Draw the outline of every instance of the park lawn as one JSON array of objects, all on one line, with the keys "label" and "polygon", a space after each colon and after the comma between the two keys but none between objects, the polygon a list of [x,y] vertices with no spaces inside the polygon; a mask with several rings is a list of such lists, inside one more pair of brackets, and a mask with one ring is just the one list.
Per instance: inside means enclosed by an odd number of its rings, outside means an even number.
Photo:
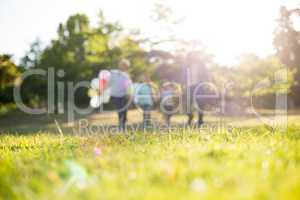
[{"label": "park lawn", "polygon": [[198,130],[151,133],[134,133],[111,135],[103,134],[84,136],[79,135],[46,133],[14,135],[4,134],[0,135],[0,199],[142,199],[268,199],[300,199],[300,137],[299,124],[294,123],[289,125],[288,133],[282,133],[270,130],[262,126],[228,132],[211,133],[204,130]]}]

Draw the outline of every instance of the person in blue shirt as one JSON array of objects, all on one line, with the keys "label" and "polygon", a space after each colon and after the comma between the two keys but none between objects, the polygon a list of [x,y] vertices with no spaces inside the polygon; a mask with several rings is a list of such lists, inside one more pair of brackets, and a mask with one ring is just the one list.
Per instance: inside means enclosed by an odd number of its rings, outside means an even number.
[{"label": "person in blue shirt", "polygon": [[154,92],[151,84],[151,80],[148,74],[144,74],[143,79],[144,82],[137,87],[137,91],[136,93],[137,97],[136,101],[138,106],[143,110],[143,123],[144,127],[150,124],[151,124],[151,111],[154,105]]}]

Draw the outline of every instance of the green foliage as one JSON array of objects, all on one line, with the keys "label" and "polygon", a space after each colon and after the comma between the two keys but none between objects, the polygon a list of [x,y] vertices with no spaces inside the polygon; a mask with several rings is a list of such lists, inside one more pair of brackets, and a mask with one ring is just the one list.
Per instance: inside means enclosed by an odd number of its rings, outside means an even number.
[{"label": "green foliage", "polygon": [[7,55],[0,55],[0,104],[13,102],[13,89],[14,83],[16,79],[19,75],[19,72],[16,66],[11,59],[11,56]]},{"label": "green foliage", "polygon": [[8,55],[0,55],[0,85],[1,89],[4,89],[6,87],[11,86],[13,85],[16,78],[18,77],[19,73],[16,66],[12,61],[10,56]]},{"label": "green foliage", "polygon": [[[122,27],[117,23],[106,22],[102,14],[100,12],[100,23],[95,27],[90,26],[87,16],[79,14],[70,17],[65,24],[60,24],[58,31],[58,39],[52,41],[52,44],[46,48],[42,55],[40,66],[44,68],[54,67],[56,69],[63,69],[67,74],[61,79],[75,82],[85,80],[89,80],[95,77],[100,69],[116,68],[118,63],[121,58],[130,58],[133,64],[132,69],[136,74],[132,75],[140,74],[142,70],[138,68],[141,68],[145,66],[145,62],[143,56],[143,51],[139,46],[138,42],[130,38],[126,37],[117,42],[116,41],[121,34]],[[113,46],[112,43],[116,43]]]},{"label": "green foliage", "polygon": [[[99,70],[116,68],[121,58],[128,58],[132,63],[130,70],[132,77],[137,77],[143,73],[147,65],[145,54],[138,41],[128,36],[124,37],[122,34],[122,28],[118,22],[107,22],[102,13],[100,11],[98,25],[94,27],[90,26],[88,17],[83,14],[77,14],[69,17],[66,22],[59,25],[57,33],[57,39],[53,39],[50,44],[43,51],[39,51],[39,42],[33,43],[29,51],[23,60],[23,65],[26,69],[33,68],[45,69],[54,68],[56,72],[62,69],[65,73],[64,77],[59,77],[59,81],[64,82],[71,81],[75,84],[80,81],[88,81],[97,76]],[[46,101],[47,97],[45,91],[47,87],[46,79],[39,77],[32,77],[25,88],[27,95],[26,99],[34,99],[32,96],[38,97],[39,101]],[[87,91],[84,89],[77,92],[75,98],[77,102],[84,104],[88,102]]]},{"label": "green foliage", "polygon": [[150,73],[151,69],[152,66],[148,63],[146,57],[146,53],[140,46],[136,41],[131,38],[126,38],[122,40],[121,39],[119,46],[121,50],[121,57],[129,59],[131,63],[132,67],[130,67],[130,73],[134,81],[138,80],[141,75],[145,73]]},{"label": "green foliage", "polygon": [[220,87],[222,87],[227,84],[229,86],[227,91],[229,96],[242,97],[249,97],[253,92],[255,88],[259,86],[259,84],[266,84],[266,86],[259,90],[255,91],[255,95],[261,96],[267,94],[272,94],[276,92],[287,93],[294,81],[293,78],[293,73],[291,70],[287,70],[286,76],[284,73],[281,78],[286,79],[279,83],[278,82],[282,80],[275,80],[276,76],[279,76],[281,71],[286,69],[276,56],[270,56],[266,58],[260,58],[254,55],[250,54],[241,57],[239,64],[230,68],[226,68],[222,67],[214,66],[212,70],[216,84]]},{"label": "green foliage", "polygon": [[276,49],[278,56],[283,64],[291,69],[295,72],[295,81],[291,90],[292,97],[296,105],[300,105],[300,95],[299,97],[300,89],[300,42],[299,44],[300,31],[295,29],[294,24],[293,18],[299,20],[300,11],[299,8],[294,9],[290,9],[290,10],[285,7],[281,7],[280,12],[280,16],[278,20],[278,27],[275,32],[275,35],[273,43]]},{"label": "green foliage", "polygon": [[[52,44],[45,49],[41,57],[40,68],[46,69],[52,67],[53,67],[57,70],[64,70],[66,75],[63,79],[76,82],[82,80],[87,77],[90,78],[91,76],[91,67],[87,61],[87,56],[90,51],[95,51],[94,53],[99,53],[94,49],[86,49],[89,47],[92,47],[87,43],[92,41],[88,40],[91,30],[87,16],[77,14],[69,18],[65,24],[60,24],[58,30],[58,39],[52,40]],[[97,45],[104,45],[101,43],[97,43]]]},{"label": "green foliage", "polygon": [[[80,81],[88,81],[95,77],[101,69],[109,69],[116,68],[120,59],[125,58],[131,60],[130,74],[134,81],[138,81],[143,73],[149,73],[156,82],[160,80],[165,79],[180,82],[182,78],[182,67],[186,66],[189,59],[187,58],[189,53],[195,54],[197,58],[195,62],[202,65],[210,66],[208,70],[214,78],[215,84],[222,88],[224,84],[231,82],[233,83],[232,87],[226,93],[232,97],[248,97],[257,83],[265,79],[271,85],[267,89],[261,90],[255,94],[259,96],[274,94],[278,89],[282,92],[292,92],[294,100],[299,97],[300,89],[298,93],[297,84],[300,80],[299,70],[300,62],[300,46],[298,42],[299,34],[293,27],[291,16],[300,12],[297,9],[293,10],[288,10],[282,7],[279,21],[279,26],[275,33],[274,44],[276,48],[278,57],[272,56],[263,59],[253,55],[247,55],[242,57],[238,65],[234,67],[221,68],[214,64],[213,60],[213,56],[209,54],[202,44],[196,41],[189,42],[180,40],[174,41],[177,45],[172,53],[166,52],[162,50],[156,50],[152,45],[150,51],[146,51],[142,44],[147,41],[154,42],[147,38],[142,40],[137,40],[137,33],[125,34],[121,25],[117,22],[110,22],[106,20],[102,12],[100,11],[98,24],[94,27],[90,25],[88,17],[83,14],[77,14],[69,17],[67,21],[58,25],[57,35],[46,48],[42,50],[40,41],[36,40],[31,46],[21,63],[23,70],[34,68],[45,69],[52,67],[57,71],[62,69],[66,74],[56,80],[66,82],[71,81],[75,84]],[[41,105],[45,104],[47,84],[45,78],[37,77],[30,77],[25,85],[23,90],[25,101],[29,102],[35,99]],[[274,73],[288,65],[288,83],[279,85],[274,83]],[[159,9],[157,6],[156,14],[159,21],[167,21],[172,12],[166,8]],[[75,99],[85,105],[88,101],[85,89],[76,93]],[[165,41],[172,41],[171,37]]]},{"label": "green foliage", "polygon": [[38,39],[36,39],[30,46],[30,48],[28,52],[27,51],[25,55],[21,60],[21,64],[20,64],[22,68],[28,69],[38,67],[38,66],[40,62],[40,57],[42,52],[41,41]]}]

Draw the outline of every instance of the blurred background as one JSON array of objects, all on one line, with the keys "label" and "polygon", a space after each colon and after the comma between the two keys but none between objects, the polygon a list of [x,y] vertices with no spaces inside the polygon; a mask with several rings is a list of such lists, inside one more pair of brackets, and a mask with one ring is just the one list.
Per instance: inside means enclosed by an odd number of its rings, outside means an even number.
[{"label": "blurred background", "polygon": [[[0,13],[1,30],[0,35],[0,110],[1,116],[17,108],[13,98],[13,89],[15,81],[25,72],[32,69],[47,69],[52,67],[56,70],[64,70],[65,76],[55,78],[62,83],[71,81],[75,84],[80,81],[88,81],[97,76],[99,70],[115,68],[121,58],[128,58],[131,62],[130,74],[134,81],[139,81],[140,76],[146,71],[155,83],[159,84],[162,79],[181,83],[181,68],[187,60],[187,55],[194,55],[196,64],[206,67],[214,84],[221,88],[228,83],[232,82],[232,87],[226,92],[226,100],[237,110],[245,110],[250,104],[250,94],[256,84],[266,78],[271,85],[255,94],[255,107],[266,109],[274,108],[275,94],[279,88],[281,93],[289,94],[288,105],[290,109],[296,109],[300,104],[300,5],[296,0],[280,1],[264,0],[240,1],[234,0],[222,1],[212,0],[208,1],[152,0],[148,1],[134,0],[119,1],[115,0],[106,1],[88,0],[46,0],[42,1],[34,0],[23,1],[13,0],[1,0]],[[37,76],[31,76],[22,83],[22,98],[28,106],[36,108],[47,107],[47,77]],[[90,101],[85,87],[77,91],[75,95],[75,103],[80,106],[86,106]],[[275,84],[274,73],[281,69],[288,69],[287,82],[279,87]],[[64,101],[68,102],[67,94]]]}]

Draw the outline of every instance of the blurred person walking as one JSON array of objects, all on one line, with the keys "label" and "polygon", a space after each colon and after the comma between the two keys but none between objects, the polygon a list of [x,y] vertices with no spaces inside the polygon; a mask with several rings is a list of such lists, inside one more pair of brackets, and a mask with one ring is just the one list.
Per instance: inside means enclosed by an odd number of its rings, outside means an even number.
[{"label": "blurred person walking", "polygon": [[118,67],[120,69],[112,70],[111,73],[111,78],[109,84],[109,85],[111,89],[111,101],[118,113],[119,129],[121,131],[125,131],[126,127],[127,118],[127,114],[128,108],[131,102],[130,93],[130,92],[132,85],[132,81],[128,73],[128,70],[130,66],[130,62],[128,60],[124,59],[122,60],[121,60]]}]

